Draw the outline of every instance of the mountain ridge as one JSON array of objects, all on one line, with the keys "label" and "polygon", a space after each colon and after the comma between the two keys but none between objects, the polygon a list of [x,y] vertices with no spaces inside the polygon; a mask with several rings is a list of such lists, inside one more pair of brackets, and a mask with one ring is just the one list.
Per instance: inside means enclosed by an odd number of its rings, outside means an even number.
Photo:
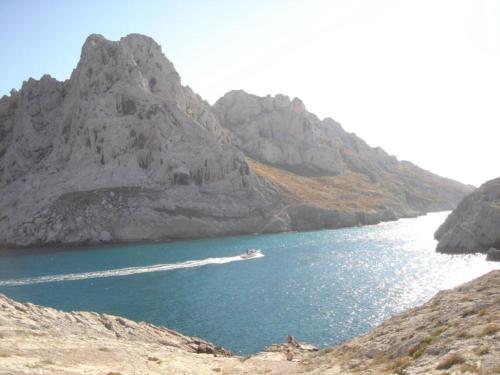
[{"label": "mountain ridge", "polygon": [[[368,224],[452,208],[471,188],[399,162],[380,148],[371,148],[360,138],[344,131],[341,125],[330,119],[322,120],[308,112],[300,99],[291,100],[284,95],[262,98],[243,93],[229,93],[212,106],[188,86],[182,85],[180,76],[153,38],[133,33],[115,42],[93,33],[83,45],[80,60],[68,80],[60,82],[46,74],[39,80],[30,79],[24,82],[20,90],[0,99],[0,230],[0,243],[9,246],[29,246],[162,240],[294,230],[319,229]],[[345,206],[356,205],[354,199],[372,190],[388,197],[368,206],[357,205],[357,210],[332,209],[329,203],[324,207],[306,198],[289,200],[277,180],[282,171],[290,172],[295,182],[301,181],[306,196],[312,185],[323,185],[323,179],[341,179],[348,175],[356,176],[352,183],[365,186],[359,189],[344,184]],[[234,119],[241,121],[264,147],[251,147],[247,135],[236,126]],[[261,114],[268,126],[249,122],[255,111],[267,105],[268,113]],[[232,96],[241,101],[235,111],[225,105]],[[276,130],[279,137],[275,140],[265,134]],[[251,160],[252,156],[265,167],[259,168]],[[304,142],[298,144],[296,136],[302,136]],[[386,165],[398,165],[396,169],[387,169]],[[267,174],[258,174],[268,166]],[[316,179],[310,183],[302,177]]]}]

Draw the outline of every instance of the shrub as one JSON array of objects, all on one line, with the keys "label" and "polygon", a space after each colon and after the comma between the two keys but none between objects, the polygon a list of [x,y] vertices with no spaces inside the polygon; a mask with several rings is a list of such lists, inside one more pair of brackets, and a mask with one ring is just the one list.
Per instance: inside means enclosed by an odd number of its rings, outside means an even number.
[{"label": "shrub", "polygon": [[457,364],[460,364],[465,362],[465,360],[462,355],[458,354],[457,352],[446,357],[437,365],[436,369],[440,370],[444,369],[448,369]]},{"label": "shrub", "polygon": [[474,349],[474,353],[480,356],[484,355],[489,353],[489,348],[486,346],[482,346]]},{"label": "shrub", "polygon": [[489,324],[483,329],[482,334],[485,335],[492,335],[499,331],[500,329],[496,324]]},{"label": "shrub", "polygon": [[467,331],[466,330],[459,332],[457,335],[458,338],[469,338],[473,336]]}]

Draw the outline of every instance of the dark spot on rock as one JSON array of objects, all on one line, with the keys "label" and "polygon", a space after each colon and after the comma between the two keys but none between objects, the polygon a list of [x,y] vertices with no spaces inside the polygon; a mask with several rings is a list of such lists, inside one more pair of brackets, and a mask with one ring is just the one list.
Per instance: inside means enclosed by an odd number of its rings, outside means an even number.
[{"label": "dark spot on rock", "polygon": [[140,149],[144,149],[144,148],[146,144],[146,137],[142,133],[137,137],[136,146],[136,147]]},{"label": "dark spot on rock", "polygon": [[190,177],[188,173],[180,172],[176,172],[178,173],[174,173],[174,185],[188,185]]},{"label": "dark spot on rock", "polygon": [[136,104],[131,98],[121,96],[121,100],[117,101],[117,112],[122,115],[130,115],[135,114],[136,110],[137,110],[136,105]]},{"label": "dark spot on rock", "polygon": [[154,91],[155,87],[156,87],[157,81],[155,77],[152,77],[149,81],[149,87],[151,91]]},{"label": "dark spot on rock", "polygon": [[139,166],[144,169],[148,169],[150,166],[152,162],[152,157],[151,153],[142,152],[140,153],[139,153],[137,157],[137,161]]}]

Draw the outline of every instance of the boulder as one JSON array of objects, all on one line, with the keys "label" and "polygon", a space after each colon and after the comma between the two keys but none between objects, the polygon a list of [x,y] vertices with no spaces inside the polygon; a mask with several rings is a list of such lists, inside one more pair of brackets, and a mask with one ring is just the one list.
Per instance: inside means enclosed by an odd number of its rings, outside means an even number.
[{"label": "boulder", "polygon": [[487,252],[487,260],[492,261],[500,261],[500,249],[492,248],[490,248]]},{"label": "boulder", "polygon": [[435,233],[435,238],[438,240],[437,251],[447,253],[467,253],[482,252],[486,253],[491,248],[498,248],[500,245],[500,178],[498,178],[487,182],[464,198]]}]

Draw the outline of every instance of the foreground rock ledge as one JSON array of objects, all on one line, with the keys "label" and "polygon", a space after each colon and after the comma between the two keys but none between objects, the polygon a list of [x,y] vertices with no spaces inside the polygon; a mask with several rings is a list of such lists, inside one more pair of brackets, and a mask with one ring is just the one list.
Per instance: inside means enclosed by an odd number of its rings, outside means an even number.
[{"label": "foreground rock ledge", "polygon": [[[263,352],[250,357],[231,356],[228,352],[200,339],[185,336],[171,330],[114,316],[89,312],[64,312],[27,303],[18,303],[0,294],[0,374],[194,374],[293,374],[297,373],[316,374],[496,374],[500,373],[500,271],[495,271],[454,289],[440,292],[427,303],[390,319],[367,334],[333,348],[324,349],[317,352],[295,351],[295,361],[286,361],[283,352]],[[200,348],[212,354],[199,354]]]}]

